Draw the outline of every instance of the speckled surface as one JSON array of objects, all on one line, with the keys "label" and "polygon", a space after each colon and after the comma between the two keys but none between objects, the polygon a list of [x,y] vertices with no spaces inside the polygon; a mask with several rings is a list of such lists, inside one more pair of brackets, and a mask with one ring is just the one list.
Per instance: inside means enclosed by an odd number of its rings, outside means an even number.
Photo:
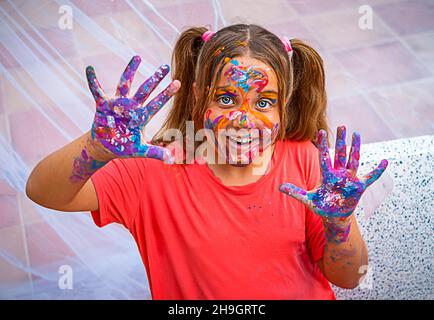
[{"label": "speckled surface", "polygon": [[434,151],[434,136],[423,136],[421,137],[370,144],[362,146],[360,174],[366,172],[384,158],[389,159],[389,166],[386,174],[372,186],[371,192],[377,195],[385,196],[382,202],[372,213],[367,215],[364,209],[368,204],[382,200],[367,194],[360,204],[356,212],[360,228],[368,247],[370,268],[367,276],[357,289],[349,290],[334,287],[338,299],[434,299],[433,264],[434,253],[433,232],[434,228],[433,217],[434,188],[433,181]]}]

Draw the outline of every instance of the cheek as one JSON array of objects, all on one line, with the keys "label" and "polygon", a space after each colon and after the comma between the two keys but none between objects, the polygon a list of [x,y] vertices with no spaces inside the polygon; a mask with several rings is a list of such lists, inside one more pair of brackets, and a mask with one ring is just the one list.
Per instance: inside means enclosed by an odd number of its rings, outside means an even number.
[{"label": "cheek", "polygon": [[269,112],[265,114],[264,113],[260,113],[258,114],[257,119],[263,123],[263,128],[270,136],[271,142],[275,140],[279,133],[281,123],[280,122],[280,116],[278,112]]},{"label": "cheek", "polygon": [[204,128],[209,129],[213,129],[213,124],[212,111],[213,110],[207,109],[204,115],[203,122],[204,120]]},{"label": "cheek", "polygon": [[204,116],[204,127],[215,131],[217,130],[225,127],[229,121],[227,116],[224,114],[214,111],[211,109],[207,109]]},{"label": "cheek", "polygon": [[272,125],[273,123],[272,128],[270,128],[272,133],[273,139],[277,136],[280,130],[281,123],[280,120],[280,116],[278,112],[273,116]]},{"label": "cheek", "polygon": [[260,121],[262,122],[265,127],[271,130],[275,129],[275,128],[280,126],[280,117],[278,112],[272,112],[264,113],[258,112],[254,112],[254,116]]},{"label": "cheek", "polygon": [[270,129],[277,130],[278,130],[281,124],[280,120],[280,116],[277,112],[277,114],[273,115],[270,120],[271,124],[272,122],[272,128]]}]

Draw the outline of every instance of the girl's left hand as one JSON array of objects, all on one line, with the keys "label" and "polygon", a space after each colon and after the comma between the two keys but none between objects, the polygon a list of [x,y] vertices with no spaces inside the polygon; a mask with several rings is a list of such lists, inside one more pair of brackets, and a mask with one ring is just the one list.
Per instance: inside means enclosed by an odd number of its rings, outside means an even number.
[{"label": "girl's left hand", "polygon": [[334,163],[334,167],[332,167],[327,142],[326,131],[320,130],[318,134],[318,141],[321,173],[322,177],[321,185],[315,189],[307,192],[304,190],[289,183],[285,183],[280,186],[280,191],[289,195],[305,204],[313,211],[326,218],[344,218],[350,216],[354,211],[362,195],[366,188],[378,179],[387,167],[388,161],[384,159],[381,162],[375,169],[368,174],[360,178],[356,177],[359,164],[360,152],[360,136],[356,131],[352,137],[352,144],[347,164],[346,145],[346,130],[345,125],[337,128],[337,134]]}]

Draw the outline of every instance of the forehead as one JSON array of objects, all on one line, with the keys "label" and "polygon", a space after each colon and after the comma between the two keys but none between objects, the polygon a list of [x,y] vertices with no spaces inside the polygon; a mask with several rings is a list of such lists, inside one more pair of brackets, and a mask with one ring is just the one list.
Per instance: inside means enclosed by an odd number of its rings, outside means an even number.
[{"label": "forehead", "polygon": [[272,89],[277,90],[277,78],[273,69],[265,63],[257,59],[249,57],[243,56],[233,58],[226,63],[223,68],[217,81],[218,86],[222,86],[230,84],[234,80],[231,76],[231,69],[235,69],[239,70],[247,77],[252,77],[257,76],[257,73],[261,73],[267,78],[268,82],[264,89]]}]

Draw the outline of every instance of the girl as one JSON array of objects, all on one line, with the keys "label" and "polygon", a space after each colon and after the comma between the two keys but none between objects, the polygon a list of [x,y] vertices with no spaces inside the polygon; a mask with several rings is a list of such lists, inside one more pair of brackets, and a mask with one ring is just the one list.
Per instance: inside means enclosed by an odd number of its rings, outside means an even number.
[{"label": "girl", "polygon": [[[366,246],[357,225],[354,210],[364,190],[379,177],[387,166],[386,159],[368,175],[358,178],[357,174],[361,136],[354,134],[347,163],[345,127],[338,127],[334,163],[333,167],[328,153],[325,82],[322,60],[316,51],[300,40],[279,39],[276,35],[256,25],[237,24],[214,33],[200,27],[188,29],[180,35],[173,52],[174,79],[166,89],[144,106],[145,100],[169,71],[169,66],[162,65],[131,97],[129,93],[132,80],[140,62],[139,56],[133,58],[122,75],[115,98],[106,97],[91,66],[86,69],[89,86],[96,102],[96,114],[90,131],[44,159],[35,167],[27,182],[26,193],[34,201],[43,206],[62,211],[90,211],[95,224],[100,227],[115,222],[124,225],[134,237],[145,266],[153,299],[336,299],[329,283],[345,288],[356,288],[368,262]],[[144,128],[151,118],[174,95],[174,104],[162,129],[149,144],[144,139]],[[171,130],[178,138],[167,141],[165,133]],[[180,146],[183,152],[183,158],[175,157]],[[193,124],[194,137],[187,135]],[[163,146],[178,147],[171,151]]]}]

